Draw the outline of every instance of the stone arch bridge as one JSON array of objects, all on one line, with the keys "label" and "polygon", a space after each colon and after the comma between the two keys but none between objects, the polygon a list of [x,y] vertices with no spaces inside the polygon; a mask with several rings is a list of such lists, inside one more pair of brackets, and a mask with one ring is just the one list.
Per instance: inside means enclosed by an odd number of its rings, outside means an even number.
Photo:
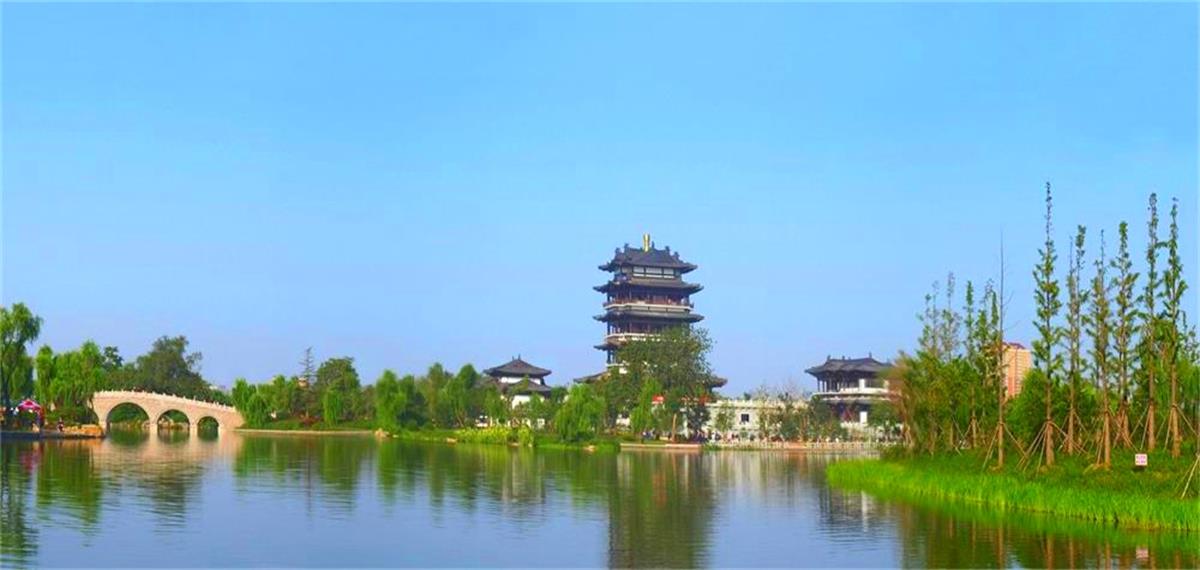
[{"label": "stone arch bridge", "polygon": [[92,399],[92,408],[104,429],[108,431],[108,418],[111,411],[121,404],[134,404],[143,409],[148,415],[151,422],[157,422],[162,415],[170,411],[177,411],[186,415],[190,424],[197,425],[202,419],[210,418],[216,421],[219,429],[230,429],[244,426],[244,418],[234,407],[177,396],[149,392],[131,391],[100,391],[94,393]]}]

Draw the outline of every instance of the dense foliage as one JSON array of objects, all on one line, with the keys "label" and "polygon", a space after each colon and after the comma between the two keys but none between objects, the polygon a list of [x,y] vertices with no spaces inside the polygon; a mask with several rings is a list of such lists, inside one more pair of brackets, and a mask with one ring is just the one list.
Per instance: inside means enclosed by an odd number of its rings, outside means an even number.
[{"label": "dense foliage", "polygon": [[[114,346],[101,347],[93,341],[86,341],[77,349],[56,353],[48,346],[42,346],[31,359],[25,347],[36,339],[41,322],[27,307],[19,303],[10,308],[0,306],[0,335],[3,345],[0,350],[5,360],[4,381],[12,399],[31,397],[43,405],[49,420],[61,419],[73,424],[100,421],[90,409],[90,401],[93,393],[100,390],[137,390],[177,395],[200,400],[231,404],[229,396],[211,387],[200,374],[201,353],[188,353],[188,341],[184,336],[158,338],[147,353],[139,356],[132,362],[125,362]],[[113,411],[120,416],[108,420],[120,421],[138,416],[122,408]]]},{"label": "dense foliage", "polygon": [[975,303],[973,286],[968,283],[965,304],[956,306],[953,275],[927,299],[916,354],[901,354],[888,377],[896,392],[892,404],[902,424],[907,449],[928,454],[951,450],[980,449],[985,460],[1003,466],[1006,451],[1020,454],[1020,466],[1057,464],[1060,455],[1088,457],[1097,467],[1110,467],[1115,450],[1150,451],[1165,445],[1171,457],[1178,458],[1187,445],[1195,449],[1200,426],[1191,424],[1183,411],[1200,407],[1200,344],[1182,306],[1186,284],[1179,252],[1178,203],[1172,206],[1167,240],[1158,239],[1157,197],[1150,196],[1145,278],[1138,296],[1139,273],[1134,270],[1128,243],[1128,224],[1119,223],[1116,255],[1109,259],[1102,231],[1096,260],[1087,260],[1087,231],[1082,225],[1075,230],[1065,275],[1065,303],[1059,281],[1052,224],[1052,196],[1046,186],[1046,237],[1034,275],[1037,338],[1033,340],[1033,364],[1016,398],[1006,398],[1003,383],[1005,361],[1003,292],[986,283],[980,305]]},{"label": "dense foliage", "polygon": [[617,352],[618,365],[596,382],[596,391],[605,404],[604,420],[610,427],[615,425],[618,418],[636,413],[638,425],[644,428],[653,427],[673,435],[685,428],[691,433],[699,433],[709,418],[708,405],[713,398],[713,373],[707,358],[713,344],[704,328],[680,326],[668,328],[655,337],[625,343]]}]

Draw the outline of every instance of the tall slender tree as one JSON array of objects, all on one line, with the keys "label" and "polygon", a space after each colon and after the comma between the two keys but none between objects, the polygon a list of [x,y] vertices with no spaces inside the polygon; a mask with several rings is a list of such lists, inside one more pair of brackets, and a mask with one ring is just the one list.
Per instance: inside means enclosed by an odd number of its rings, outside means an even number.
[{"label": "tall slender tree", "polygon": [[1094,263],[1095,271],[1091,284],[1089,312],[1086,321],[1088,334],[1092,340],[1092,346],[1090,352],[1093,382],[1101,395],[1100,464],[1107,468],[1111,466],[1112,432],[1112,412],[1110,398],[1110,378],[1111,372],[1109,363],[1111,331],[1111,310],[1109,295],[1111,286],[1107,278],[1107,270],[1104,232],[1101,230],[1099,257]]},{"label": "tall slender tree", "polygon": [[1055,321],[1062,304],[1059,298],[1060,286],[1054,275],[1056,257],[1052,229],[1052,204],[1051,184],[1046,182],[1045,241],[1043,247],[1039,250],[1040,260],[1033,273],[1035,282],[1036,326],[1038,337],[1032,342],[1034,366],[1040,371],[1044,385],[1044,405],[1045,413],[1041,430],[1035,439],[1033,447],[1040,445],[1043,449],[1045,465],[1053,465],[1055,460],[1053,439],[1056,426],[1052,415],[1053,403],[1053,393],[1061,363],[1061,355],[1055,354],[1054,347],[1062,334]]},{"label": "tall slender tree", "polygon": [[966,388],[968,399],[969,415],[967,429],[967,440],[972,448],[978,447],[978,436],[979,420],[977,411],[978,397],[982,382],[986,378],[983,369],[985,363],[982,358],[984,346],[984,337],[980,335],[980,327],[986,328],[986,314],[977,314],[975,302],[974,284],[968,279],[965,294],[965,300],[963,320],[963,324],[966,334],[964,345],[967,362],[974,373],[975,378],[969,378]]},{"label": "tall slender tree", "polygon": [[1178,202],[1176,198],[1172,204],[1168,239],[1165,245],[1167,250],[1167,266],[1164,271],[1162,280],[1163,306],[1163,335],[1161,351],[1162,356],[1161,360],[1169,383],[1170,394],[1167,429],[1167,434],[1171,455],[1176,458],[1180,456],[1181,448],[1181,440],[1179,398],[1179,357],[1181,344],[1185,339],[1182,327],[1186,326],[1181,319],[1183,295],[1188,287],[1183,277],[1182,263],[1178,251]]},{"label": "tall slender tree", "polygon": [[1004,321],[1006,300],[1004,296],[1005,292],[1006,271],[1003,241],[1001,239],[1000,254],[999,290],[992,295],[990,306],[990,310],[994,324],[992,344],[996,367],[994,373],[996,378],[995,382],[998,388],[996,395],[997,407],[997,422],[995,438],[999,468],[1004,468],[1007,430],[1005,416],[1005,405],[1007,398],[1007,388],[1004,380],[1006,363],[1005,358]]},{"label": "tall slender tree", "polygon": [[1143,308],[1140,314],[1142,318],[1141,335],[1141,371],[1147,394],[1147,405],[1144,420],[1145,447],[1152,452],[1157,445],[1156,428],[1156,379],[1160,372],[1159,353],[1159,317],[1156,304],[1160,279],[1157,269],[1158,251],[1160,247],[1158,232],[1157,194],[1151,193],[1149,200],[1148,240],[1146,248],[1147,278],[1140,300]]},{"label": "tall slender tree", "polygon": [[1068,409],[1065,446],[1067,454],[1072,455],[1077,451],[1080,419],[1078,411],[1079,406],[1080,386],[1083,374],[1083,352],[1082,348],[1084,323],[1084,309],[1088,294],[1082,284],[1082,272],[1084,265],[1086,230],[1085,226],[1078,226],[1073,243],[1074,247],[1069,254],[1069,264],[1066,282],[1067,291],[1066,322],[1063,337],[1067,363],[1066,373],[1068,385]]},{"label": "tall slender tree", "polygon": [[1113,354],[1111,370],[1117,381],[1116,440],[1118,445],[1133,447],[1130,423],[1130,384],[1136,359],[1135,334],[1135,321],[1137,314],[1135,287],[1139,274],[1133,271],[1131,257],[1128,246],[1128,224],[1122,221],[1118,228],[1119,242],[1117,256],[1111,261],[1111,268],[1115,271],[1111,285],[1113,292],[1113,318],[1111,330]]}]

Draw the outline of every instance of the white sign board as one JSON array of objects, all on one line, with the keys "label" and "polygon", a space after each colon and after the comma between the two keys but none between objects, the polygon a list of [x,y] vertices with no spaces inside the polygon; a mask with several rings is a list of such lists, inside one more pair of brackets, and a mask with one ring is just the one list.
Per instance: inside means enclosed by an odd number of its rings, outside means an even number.
[{"label": "white sign board", "polygon": [[1148,458],[1147,454],[1141,453],[1135,455],[1135,467],[1146,467],[1148,464]]}]

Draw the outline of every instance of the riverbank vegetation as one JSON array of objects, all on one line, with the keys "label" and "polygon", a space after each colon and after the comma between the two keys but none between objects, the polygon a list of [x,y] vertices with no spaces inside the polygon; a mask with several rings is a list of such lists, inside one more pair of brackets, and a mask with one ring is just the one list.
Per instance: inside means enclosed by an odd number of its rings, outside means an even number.
[{"label": "riverbank vegetation", "polygon": [[[230,404],[229,396],[208,384],[198,372],[202,356],[199,352],[189,352],[187,338],[163,336],[155,341],[149,351],[131,361],[125,361],[116,347],[99,345],[89,339],[77,349],[55,353],[49,346],[42,346],[32,357],[28,351],[40,334],[42,319],[20,302],[0,309],[0,401],[13,402],[32,397],[44,406],[48,423],[62,420],[68,424],[100,422],[90,408],[91,395],[98,390],[136,390],[172,394],[199,400]],[[115,423],[146,421],[145,412],[131,406],[118,408],[109,420]]]},{"label": "riverbank vegetation", "polygon": [[[1052,193],[1046,185],[1045,237],[1033,275],[1036,337],[1032,343],[1032,367],[1017,386],[1006,387],[1006,367],[1015,366],[1020,347],[1005,342],[1007,312],[1002,256],[999,282],[987,281],[981,293],[968,281],[961,307],[957,305],[954,275],[927,297],[916,353],[900,355],[887,376],[893,391],[890,404],[902,426],[903,442],[897,453],[881,462],[840,464],[829,471],[832,482],[909,497],[935,497],[981,503],[1003,510],[1026,509],[1122,525],[1197,529],[1195,497],[1200,496],[1200,423],[1191,412],[1200,408],[1200,344],[1183,307],[1187,287],[1179,251],[1178,202],[1172,205],[1166,238],[1161,240],[1157,196],[1150,195],[1143,268],[1135,269],[1127,222],[1117,224],[1115,255],[1101,230],[1091,259],[1088,255],[1088,229],[1079,225],[1072,234],[1066,267],[1059,267],[1052,221]],[[1148,466],[1135,472],[1135,454],[1147,454]]]},{"label": "riverbank vegetation", "polygon": [[240,378],[232,388],[232,400],[252,428],[297,429],[342,426],[373,427],[404,438],[436,441],[575,446],[613,444],[624,430],[618,423],[620,417],[632,417],[635,431],[655,430],[676,436],[686,428],[693,434],[708,420],[708,406],[713,397],[707,354],[712,346],[705,331],[695,328],[670,329],[658,340],[630,342],[618,354],[628,373],[606,375],[589,383],[577,383],[569,389],[553,386],[546,397],[526,390],[520,383],[505,387],[466,364],[453,374],[439,363],[432,364],[423,375],[401,375],[386,369],[372,385],[362,386],[352,358],[331,358],[314,369],[310,355],[305,358],[301,375],[290,378],[280,375],[268,383],[252,384]]},{"label": "riverbank vegetation", "polygon": [[[880,496],[920,502],[936,501],[976,505],[1001,512],[1022,512],[1043,513],[1129,528],[1191,530],[1200,529],[1196,500],[1179,498],[1180,481],[1191,467],[1190,458],[1172,459],[1167,451],[1153,455],[1154,470],[1134,471],[1131,467],[1101,471],[1094,469],[1089,458],[1081,456],[1065,456],[1048,472],[1032,472],[1012,463],[1002,469],[980,470],[981,457],[975,453],[894,458],[885,461],[855,460],[832,463],[826,472],[829,482],[839,487],[865,490]],[[1132,465],[1133,451],[1120,451],[1116,457]]]}]

